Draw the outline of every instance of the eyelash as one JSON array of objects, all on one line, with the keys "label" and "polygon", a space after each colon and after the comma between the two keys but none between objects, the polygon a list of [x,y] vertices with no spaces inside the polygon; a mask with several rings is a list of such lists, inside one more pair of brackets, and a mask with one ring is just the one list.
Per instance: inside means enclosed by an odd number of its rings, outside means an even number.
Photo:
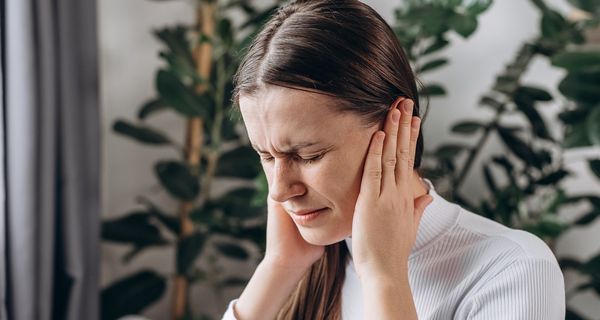
[{"label": "eyelash", "polygon": [[[296,157],[297,160],[305,164],[311,164],[323,158],[324,154],[321,154],[314,157],[308,159],[304,159],[300,157]],[[261,157],[261,161],[268,162],[272,161],[274,159],[271,157]]]}]

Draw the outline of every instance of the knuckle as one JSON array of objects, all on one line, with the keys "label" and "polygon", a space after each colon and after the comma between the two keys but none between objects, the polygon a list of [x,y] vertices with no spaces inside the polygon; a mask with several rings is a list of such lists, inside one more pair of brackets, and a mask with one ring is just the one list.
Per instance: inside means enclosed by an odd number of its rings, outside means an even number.
[{"label": "knuckle", "polygon": [[380,179],[382,176],[382,172],[381,170],[373,169],[368,172],[368,176],[374,179]]},{"label": "knuckle", "polygon": [[403,161],[408,161],[410,157],[410,155],[409,150],[405,149],[400,149],[398,153],[398,157]]},{"label": "knuckle", "polygon": [[389,167],[395,167],[395,166],[397,162],[397,161],[395,157],[393,158],[389,158],[384,161],[384,164]]}]

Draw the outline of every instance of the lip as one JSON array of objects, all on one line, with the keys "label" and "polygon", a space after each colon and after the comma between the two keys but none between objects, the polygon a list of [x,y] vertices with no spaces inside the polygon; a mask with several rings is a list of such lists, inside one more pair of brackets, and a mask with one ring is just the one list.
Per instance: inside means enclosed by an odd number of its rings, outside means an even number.
[{"label": "lip", "polygon": [[297,211],[291,211],[292,214],[296,215],[301,216],[309,214],[325,209],[326,208],[322,208],[318,209],[308,209]]},{"label": "lip", "polygon": [[320,208],[322,209],[313,210],[315,209],[308,210],[304,210],[294,213],[291,214],[292,219],[298,224],[302,225],[306,225],[309,224],[320,216],[327,208]]}]

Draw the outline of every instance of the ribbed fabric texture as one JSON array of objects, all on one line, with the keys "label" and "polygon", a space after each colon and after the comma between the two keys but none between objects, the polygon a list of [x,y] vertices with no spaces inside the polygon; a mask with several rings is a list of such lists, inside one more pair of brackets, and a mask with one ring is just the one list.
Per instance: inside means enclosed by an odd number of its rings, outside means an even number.
[{"label": "ribbed fabric texture", "polygon": [[[498,223],[475,214],[447,201],[436,193],[430,181],[426,179],[433,201],[426,209],[420,223],[416,241],[409,259],[409,279],[414,301],[419,319],[499,319],[548,320],[565,318],[565,298],[563,277],[555,256],[543,241],[528,232],[508,228]],[[342,316],[344,320],[370,319],[364,312],[361,284],[351,261],[347,267],[342,296]],[[232,310],[235,300],[229,304],[223,320],[235,320]],[[352,254],[351,237],[344,240]]]}]

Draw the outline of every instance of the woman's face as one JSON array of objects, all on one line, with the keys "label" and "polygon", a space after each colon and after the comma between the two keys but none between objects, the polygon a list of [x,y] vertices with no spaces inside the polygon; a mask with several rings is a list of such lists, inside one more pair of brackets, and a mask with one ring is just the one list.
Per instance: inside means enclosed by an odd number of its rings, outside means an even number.
[{"label": "woman's face", "polygon": [[[276,86],[268,86],[255,96],[240,96],[240,108],[252,145],[260,155],[263,168],[267,177],[271,199],[281,204],[294,221],[304,239],[311,244],[326,245],[340,241],[351,234],[354,208],[359,191],[365,157],[372,135],[378,130],[378,126],[367,127],[356,114],[348,113],[341,113],[334,108],[336,100],[330,96]],[[297,219],[296,214],[322,209],[313,219]]]}]

